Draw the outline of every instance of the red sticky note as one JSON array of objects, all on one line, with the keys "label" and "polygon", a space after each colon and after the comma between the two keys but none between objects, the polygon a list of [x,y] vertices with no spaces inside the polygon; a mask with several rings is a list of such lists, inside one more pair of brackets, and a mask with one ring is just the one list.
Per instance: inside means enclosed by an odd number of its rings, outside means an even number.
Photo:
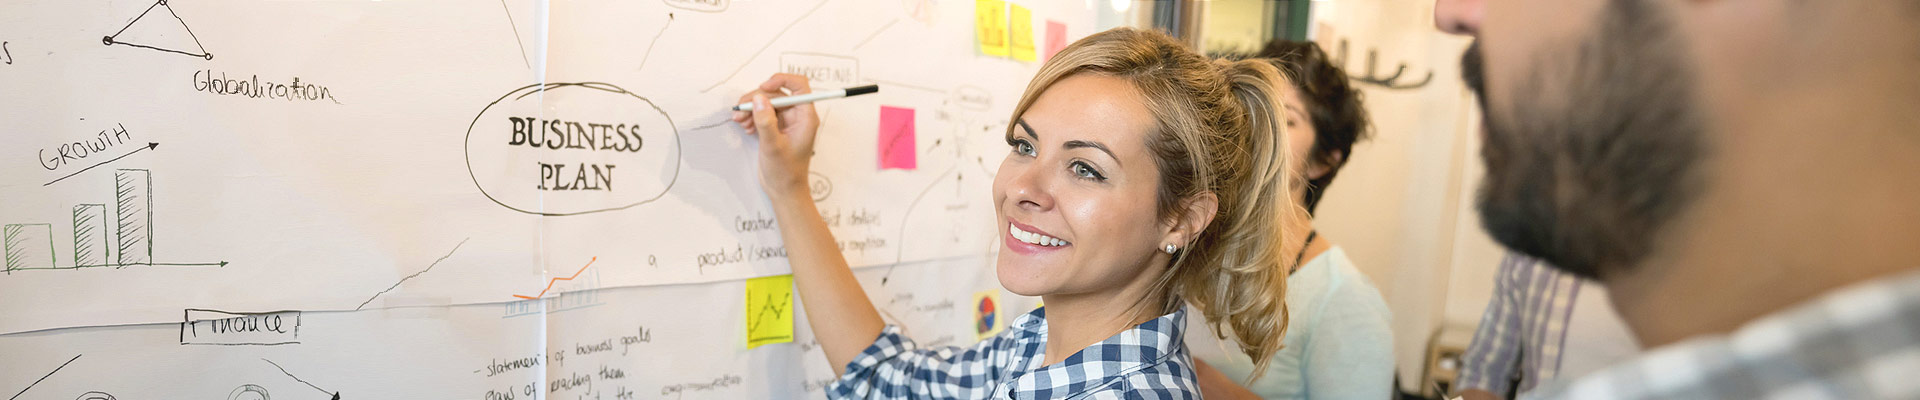
[{"label": "red sticky note", "polygon": [[878,152],[881,169],[915,169],[917,165],[915,135],[914,109],[901,107],[881,106],[879,122]]},{"label": "red sticky note", "polygon": [[1067,45],[1065,24],[1057,21],[1049,20],[1046,23],[1044,57],[1048,59]]}]

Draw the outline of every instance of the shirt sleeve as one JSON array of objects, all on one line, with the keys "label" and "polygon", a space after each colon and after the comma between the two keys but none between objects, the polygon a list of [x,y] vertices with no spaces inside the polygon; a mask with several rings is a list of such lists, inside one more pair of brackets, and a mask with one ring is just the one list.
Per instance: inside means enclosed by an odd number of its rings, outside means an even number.
[{"label": "shirt sleeve", "polygon": [[1393,337],[1389,323],[1391,314],[1377,290],[1356,281],[1350,280],[1332,289],[1320,310],[1315,310],[1314,322],[1305,328],[1310,329],[1304,359],[1307,399],[1392,399],[1394,366]]},{"label": "shirt sleeve", "polygon": [[1504,398],[1512,390],[1510,379],[1520,357],[1520,338],[1522,327],[1520,313],[1522,282],[1523,264],[1532,262],[1520,255],[1509,254],[1502,262],[1497,273],[1493,295],[1490,299],[1478,328],[1462,359],[1462,369],[1455,385],[1457,390],[1480,389]]},{"label": "shirt sleeve", "polygon": [[1005,361],[1006,355],[992,350],[1005,338],[998,336],[978,342],[971,349],[951,346],[934,349],[921,349],[911,340],[901,334],[898,326],[888,325],[874,343],[848,363],[844,374],[826,388],[827,397],[838,399],[857,398],[984,398],[1003,369],[992,367]]}]

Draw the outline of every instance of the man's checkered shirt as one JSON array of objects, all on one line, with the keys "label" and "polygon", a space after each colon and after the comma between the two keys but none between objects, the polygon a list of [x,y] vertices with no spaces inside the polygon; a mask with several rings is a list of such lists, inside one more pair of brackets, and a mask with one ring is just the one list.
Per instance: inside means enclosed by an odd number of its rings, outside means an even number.
[{"label": "man's checkered shirt", "polygon": [[1537,390],[1522,398],[1583,400],[1588,399],[1920,399],[1920,270],[1855,285],[1750,323],[1729,335],[1698,338],[1656,349],[1624,364],[1604,369],[1568,385]]}]

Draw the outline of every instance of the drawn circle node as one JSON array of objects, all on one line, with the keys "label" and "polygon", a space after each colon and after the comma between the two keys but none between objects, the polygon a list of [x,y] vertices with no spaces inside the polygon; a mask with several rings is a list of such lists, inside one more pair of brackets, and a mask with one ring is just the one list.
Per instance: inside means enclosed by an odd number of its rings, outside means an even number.
[{"label": "drawn circle node", "polygon": [[76,400],[118,400],[113,396],[103,392],[93,391],[89,391],[76,398]]},{"label": "drawn circle node", "polygon": [[[266,389],[260,386],[252,384],[246,384],[237,388],[229,394],[228,400],[270,400],[270,397]],[[245,396],[248,394],[254,394],[258,396]]]},{"label": "drawn circle node", "polygon": [[113,37],[111,36],[104,36],[103,39],[103,44],[109,46],[114,44]]},{"label": "drawn circle node", "polygon": [[209,53],[208,53],[204,55],[204,59],[209,60],[213,59],[213,55]]}]

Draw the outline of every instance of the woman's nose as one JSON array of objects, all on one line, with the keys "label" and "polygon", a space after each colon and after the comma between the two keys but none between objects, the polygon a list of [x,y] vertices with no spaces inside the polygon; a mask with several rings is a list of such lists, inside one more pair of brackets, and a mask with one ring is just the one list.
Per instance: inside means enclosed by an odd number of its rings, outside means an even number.
[{"label": "woman's nose", "polygon": [[1012,170],[1013,175],[1009,179],[1005,188],[1007,197],[1015,202],[1018,207],[1031,211],[1043,211],[1053,207],[1053,199],[1047,189],[1044,168],[1037,168],[1033,164]]}]

